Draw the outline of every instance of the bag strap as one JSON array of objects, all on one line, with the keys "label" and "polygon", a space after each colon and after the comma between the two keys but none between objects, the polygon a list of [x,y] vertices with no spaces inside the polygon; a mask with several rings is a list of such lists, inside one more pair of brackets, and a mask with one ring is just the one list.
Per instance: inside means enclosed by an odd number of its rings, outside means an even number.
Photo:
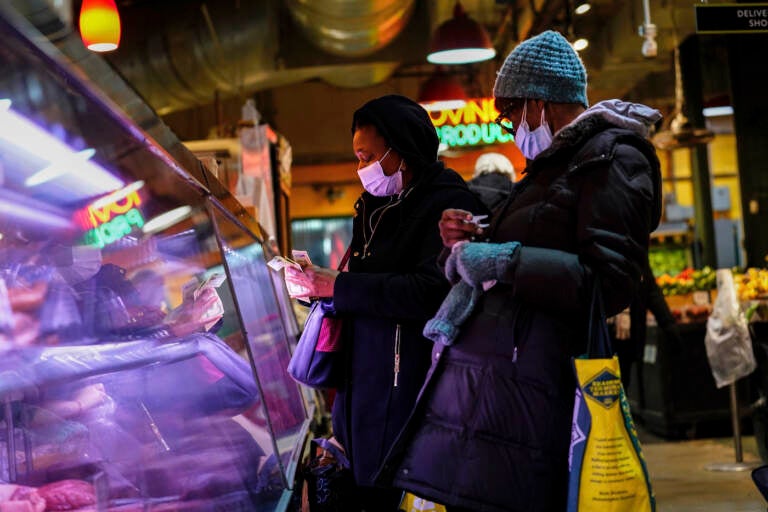
[{"label": "bag strap", "polygon": [[339,265],[337,269],[339,272],[344,271],[344,270],[347,265],[351,252],[351,243],[347,248],[345,253],[340,261]]},{"label": "bag strap", "polygon": [[590,308],[588,329],[587,350],[586,356],[591,359],[608,358],[614,357],[610,339],[604,306],[599,276],[595,275],[593,279],[593,287]]}]

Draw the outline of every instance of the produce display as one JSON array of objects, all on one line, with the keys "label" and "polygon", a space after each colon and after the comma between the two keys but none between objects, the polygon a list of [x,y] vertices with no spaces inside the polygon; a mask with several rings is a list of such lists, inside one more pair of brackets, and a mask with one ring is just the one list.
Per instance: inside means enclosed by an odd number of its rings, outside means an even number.
[{"label": "produce display", "polygon": [[690,267],[687,267],[677,274],[673,276],[666,273],[661,275],[656,279],[657,283],[665,296],[690,294],[694,291],[706,291],[716,289],[716,273],[710,266],[705,266],[700,270],[696,270]]},{"label": "produce display", "polygon": [[689,251],[686,247],[680,246],[659,246],[649,248],[649,263],[655,277],[665,275],[675,276],[690,266],[689,259]]},{"label": "produce display", "polygon": [[741,272],[734,271],[734,280],[737,296],[740,302],[744,302],[761,299],[768,299],[768,269],[749,268]]},{"label": "produce display", "polygon": [[[698,271],[689,267],[676,274],[672,275],[666,273],[658,276],[656,280],[670,307],[671,312],[678,322],[692,322],[705,321],[711,312],[713,299],[712,295],[717,287],[715,270],[706,266]],[[768,318],[768,269],[750,268],[745,269],[733,268],[732,272],[738,300],[747,314],[747,318],[758,319]],[[704,291],[709,292],[709,298],[703,304],[700,300],[695,302],[693,293],[698,291]]]}]

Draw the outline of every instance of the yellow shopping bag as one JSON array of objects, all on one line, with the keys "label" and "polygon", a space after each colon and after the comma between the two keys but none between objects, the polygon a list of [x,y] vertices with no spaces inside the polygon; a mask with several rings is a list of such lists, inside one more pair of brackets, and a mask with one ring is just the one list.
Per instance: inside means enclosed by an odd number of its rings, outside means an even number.
[{"label": "yellow shopping bag", "polygon": [[651,487],[649,476],[621,381],[618,358],[612,354],[600,289],[596,282],[593,295],[589,326],[587,354],[573,360],[574,371],[577,381],[569,458],[570,472],[567,512],[655,512],[655,500]]},{"label": "yellow shopping bag", "polygon": [[400,508],[406,512],[447,512],[444,506],[418,497],[412,494],[406,492],[401,503]]},{"label": "yellow shopping bag", "polygon": [[618,357],[601,359],[580,358],[573,361],[578,383],[574,413],[570,459],[571,467],[568,512],[651,512],[655,510],[655,502],[643,456],[620,379]]}]

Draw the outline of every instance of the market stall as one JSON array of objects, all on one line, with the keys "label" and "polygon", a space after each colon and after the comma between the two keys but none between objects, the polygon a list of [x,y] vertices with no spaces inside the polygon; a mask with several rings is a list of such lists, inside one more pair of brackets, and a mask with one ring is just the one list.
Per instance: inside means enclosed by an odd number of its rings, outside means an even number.
[{"label": "market stall", "polygon": [[[628,393],[633,413],[650,430],[667,437],[695,437],[701,428],[717,423],[727,426],[731,413],[728,387],[718,388],[713,377],[705,343],[707,324],[717,297],[716,271],[708,267],[697,269],[685,267],[673,275],[662,273],[656,280],[676,321],[674,329],[665,331],[657,327],[652,316],[648,316],[649,324],[641,363],[637,365]],[[762,331],[760,325],[768,319],[765,299],[768,295],[768,269],[733,269],[733,280],[740,307],[752,327],[752,332]],[[768,365],[760,365],[753,376],[738,381],[737,388],[740,414],[745,417],[751,414],[755,400],[768,389],[761,390],[758,382],[762,375],[768,375]],[[762,344],[768,341],[753,335],[753,342],[756,355]]]}]

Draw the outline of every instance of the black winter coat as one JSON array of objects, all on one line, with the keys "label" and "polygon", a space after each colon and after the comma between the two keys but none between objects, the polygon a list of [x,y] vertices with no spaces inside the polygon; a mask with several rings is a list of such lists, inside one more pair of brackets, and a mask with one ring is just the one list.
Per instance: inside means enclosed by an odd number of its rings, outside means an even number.
[{"label": "black winter coat", "polygon": [[480,200],[492,211],[506,200],[509,196],[512,190],[514,183],[507,174],[498,172],[490,172],[475,177],[468,181],[467,184],[470,190],[477,195]]},{"label": "black winter coat", "polygon": [[590,118],[559,132],[553,145],[530,164],[525,178],[517,183],[510,199],[497,212],[490,229],[491,242],[519,241],[522,246],[508,263],[505,275],[483,296],[452,346],[435,345],[432,365],[410,422],[393,448],[379,478],[425,498],[478,511],[564,511],[567,491],[568,455],[575,384],[570,358],[585,352],[587,311],[593,273],[600,275],[607,314],[615,314],[629,304],[646,257],[649,233],[658,223],[660,212],[660,168],[652,145],[633,132],[607,124],[599,118]]},{"label": "black winter coat", "polygon": [[334,306],[344,317],[343,345],[347,353],[347,371],[344,385],[338,389],[332,416],[334,433],[347,450],[358,485],[369,486],[384,457],[412,409],[429,367],[432,342],[422,336],[423,325],[437,310],[450,287],[435,261],[442,248],[438,224],[444,208],[459,208],[483,214],[485,209],[468,189],[463,178],[437,161],[419,173],[418,183],[397,196],[375,197],[366,192],[356,201],[349,271],[337,276],[334,288]]}]

